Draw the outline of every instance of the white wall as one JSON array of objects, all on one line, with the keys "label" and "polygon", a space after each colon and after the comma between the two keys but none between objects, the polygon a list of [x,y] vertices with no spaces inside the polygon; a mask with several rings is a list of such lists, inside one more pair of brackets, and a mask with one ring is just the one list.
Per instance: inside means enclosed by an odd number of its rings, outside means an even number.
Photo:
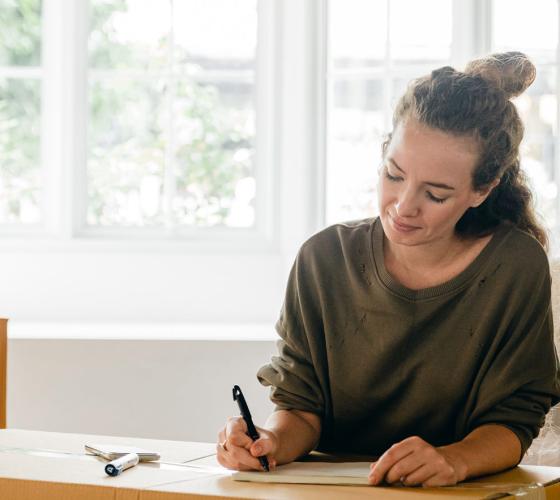
[{"label": "white wall", "polygon": [[213,255],[187,255],[175,252],[87,252],[29,251],[16,253],[0,251],[0,316],[15,320],[36,321],[131,321],[197,322],[201,321],[236,322],[274,322],[281,305],[285,287],[286,271],[279,254]]},{"label": "white wall", "polygon": [[258,383],[255,373],[275,352],[274,341],[202,341],[34,340],[10,339],[8,345],[8,427],[63,432],[89,433],[165,439],[215,442],[217,431],[229,416],[239,414],[231,393],[232,386],[237,383],[243,390],[256,424],[263,423],[272,408],[268,398],[268,389]]}]

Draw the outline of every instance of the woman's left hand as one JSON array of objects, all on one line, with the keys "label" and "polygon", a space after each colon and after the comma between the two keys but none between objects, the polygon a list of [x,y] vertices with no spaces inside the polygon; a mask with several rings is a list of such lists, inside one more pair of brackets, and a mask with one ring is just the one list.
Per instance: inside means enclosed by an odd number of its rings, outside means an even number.
[{"label": "woman's left hand", "polygon": [[441,448],[436,448],[417,436],[413,436],[395,444],[380,457],[377,462],[372,463],[368,480],[370,485],[379,485],[384,481],[388,483],[395,483],[399,482],[407,486],[416,486],[420,485],[428,487],[454,485],[466,478],[466,465],[462,461],[446,452]]}]

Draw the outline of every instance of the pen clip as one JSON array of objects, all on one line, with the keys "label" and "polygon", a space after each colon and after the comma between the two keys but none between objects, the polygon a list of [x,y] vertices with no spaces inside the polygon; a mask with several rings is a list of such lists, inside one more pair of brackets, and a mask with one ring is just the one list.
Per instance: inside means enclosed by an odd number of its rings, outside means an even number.
[{"label": "pen clip", "polygon": [[250,420],[251,419],[251,415],[242,392],[238,385],[234,385],[232,392],[233,392],[233,400],[237,402],[241,413],[243,417]]}]

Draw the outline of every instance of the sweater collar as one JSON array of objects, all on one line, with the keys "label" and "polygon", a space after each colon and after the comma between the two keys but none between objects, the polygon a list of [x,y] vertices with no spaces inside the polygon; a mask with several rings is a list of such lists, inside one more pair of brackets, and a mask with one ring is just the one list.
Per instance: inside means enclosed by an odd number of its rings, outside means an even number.
[{"label": "sweater collar", "polygon": [[371,238],[370,247],[374,268],[381,283],[390,290],[403,298],[414,301],[433,298],[453,292],[465,286],[472,278],[478,274],[490,257],[501,244],[512,229],[513,225],[503,224],[496,229],[491,239],[471,263],[455,277],[448,281],[433,287],[416,290],[411,289],[405,286],[395,279],[386,269],[384,256],[383,243],[385,236],[379,216],[372,221],[373,229],[371,232]]}]

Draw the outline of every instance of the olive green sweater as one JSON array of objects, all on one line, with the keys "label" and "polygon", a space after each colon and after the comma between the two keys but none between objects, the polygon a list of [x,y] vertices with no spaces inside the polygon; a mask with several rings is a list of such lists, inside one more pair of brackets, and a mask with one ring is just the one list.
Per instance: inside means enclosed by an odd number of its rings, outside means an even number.
[{"label": "olive green sweater", "polygon": [[284,304],[277,325],[279,354],[257,372],[260,383],[271,386],[271,398],[278,409],[298,409],[319,414],[323,424],[319,450],[379,455],[393,444],[414,434],[437,446],[459,441],[479,425],[494,423],[506,426],[518,436],[524,453],[537,435],[548,409],[560,400],[558,361],[553,341],[549,267],[546,253],[534,238],[512,226],[501,226],[475,260],[455,278],[441,285],[420,290],[411,290],[397,282],[385,268],[383,254],[383,228],[378,218],[334,225],[311,237],[300,249],[289,278]]}]

